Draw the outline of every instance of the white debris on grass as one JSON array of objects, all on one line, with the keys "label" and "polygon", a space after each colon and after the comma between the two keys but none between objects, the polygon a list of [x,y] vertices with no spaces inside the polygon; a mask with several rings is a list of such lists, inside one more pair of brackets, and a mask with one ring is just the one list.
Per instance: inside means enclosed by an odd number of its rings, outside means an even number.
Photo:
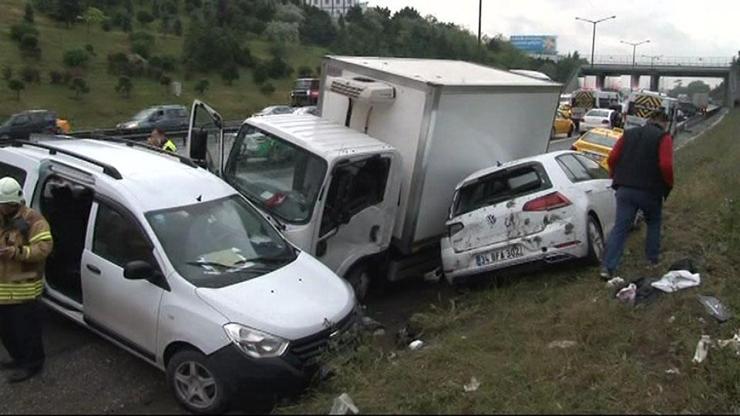
[{"label": "white debris on grass", "polygon": [[574,347],[577,345],[577,342],[569,340],[561,340],[559,341],[553,341],[548,344],[548,349],[560,348],[561,349],[566,349]]},{"label": "white debris on grass", "polygon": [[685,270],[681,270],[677,271],[671,271],[667,273],[659,280],[650,284],[655,288],[667,293],[672,293],[687,288],[698,286],[701,282],[700,273],[693,274]]},{"label": "white debris on grass", "polygon": [[409,344],[408,348],[413,351],[416,351],[420,349],[424,346],[424,342],[420,340],[414,340]]},{"label": "white debris on grass", "polygon": [[328,415],[340,415],[355,414],[359,414],[359,410],[354,403],[350,396],[346,393],[342,393],[341,395],[335,398],[331,409]]},{"label": "white debris on grass", "polygon": [[478,390],[481,384],[480,383],[476,378],[477,377],[471,377],[470,382],[468,383],[463,386],[465,393],[474,392]]},{"label": "white debris on grass", "polygon": [[702,335],[701,339],[698,341],[694,356],[692,360],[695,363],[699,363],[703,362],[706,358],[708,353],[709,347],[711,343],[711,339],[709,335]]}]

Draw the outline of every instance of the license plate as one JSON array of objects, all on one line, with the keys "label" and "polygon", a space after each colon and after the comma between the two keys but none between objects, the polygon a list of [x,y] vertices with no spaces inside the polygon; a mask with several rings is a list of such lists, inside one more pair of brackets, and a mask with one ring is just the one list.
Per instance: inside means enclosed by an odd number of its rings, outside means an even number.
[{"label": "license plate", "polygon": [[518,258],[523,256],[524,254],[521,246],[517,245],[507,247],[507,248],[484,254],[476,255],[476,263],[478,267],[487,265],[502,261]]}]

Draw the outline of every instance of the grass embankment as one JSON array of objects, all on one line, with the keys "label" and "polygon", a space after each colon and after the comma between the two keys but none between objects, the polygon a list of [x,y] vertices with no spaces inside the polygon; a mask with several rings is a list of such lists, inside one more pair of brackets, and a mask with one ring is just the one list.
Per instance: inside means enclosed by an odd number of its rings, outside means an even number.
[{"label": "grass embankment", "polygon": [[[0,18],[0,66],[7,65],[13,68],[14,79],[18,77],[22,68],[28,66],[40,70],[41,80],[39,84],[27,84],[19,101],[4,81],[0,81],[0,122],[11,114],[27,109],[40,108],[56,110],[60,117],[69,119],[73,129],[100,128],[113,127],[117,123],[128,119],[138,111],[150,105],[171,103],[189,106],[194,98],[200,98],[215,106],[227,120],[242,119],[267,105],[288,103],[293,78],[269,81],[277,88],[272,95],[264,96],[252,80],[252,70],[241,69],[240,76],[231,86],[225,85],[218,74],[204,75],[196,74],[189,80],[185,80],[182,65],[169,77],[183,83],[183,94],[177,98],[156,81],[148,78],[133,78],[134,88],[129,99],[122,98],[114,90],[119,78],[107,73],[107,54],[114,52],[129,52],[128,34],[117,30],[105,32],[97,25],[92,25],[89,32],[83,23],[68,29],[63,24],[51,20],[37,12],[35,18],[35,25],[39,32],[39,45],[42,51],[40,60],[22,58],[17,46],[9,37],[10,27],[22,21],[25,0],[5,0]],[[50,85],[49,70],[64,71],[62,59],[65,50],[84,47],[88,44],[92,45],[96,54],[87,65],[83,76],[90,88],[90,93],[77,100],[67,86]],[[326,51],[320,48],[292,44],[286,51],[287,62],[296,70],[301,66],[316,68]],[[153,34],[156,39],[151,55],[169,55],[181,57],[183,37],[156,33],[156,21],[149,30],[136,22],[134,31],[143,30]],[[246,41],[254,56],[260,59],[269,59],[269,42],[257,39]],[[200,97],[194,89],[195,83],[204,78],[209,79],[210,88]],[[187,17],[181,16],[186,24]]]},{"label": "grass embankment", "polygon": [[[721,339],[731,338],[738,328],[739,316],[721,325],[705,313],[695,295],[712,293],[740,314],[740,174],[740,142],[736,137],[740,127],[740,110],[736,110],[714,129],[676,154],[676,187],[665,208],[663,267],[688,256],[700,264],[702,286],[659,297],[655,303],[631,308],[611,298],[611,290],[604,287],[595,268],[572,265],[491,283],[490,287],[460,296],[454,305],[437,305],[414,318],[423,325],[427,347],[420,351],[394,353],[372,345],[364,347],[349,364],[338,367],[338,376],[294,405],[277,411],[321,413],[328,411],[334,397],[347,391],[363,413],[381,412],[446,413],[530,412],[709,413],[740,411],[740,359],[730,350],[712,349],[703,364],[692,364],[693,352],[702,333]],[[620,274],[627,279],[649,276],[643,269],[644,229],[632,235]],[[578,345],[569,349],[548,349],[548,343],[559,340],[574,340]],[[474,376],[482,383],[478,391],[465,393],[463,387]],[[665,373],[675,367],[679,374]]]}]

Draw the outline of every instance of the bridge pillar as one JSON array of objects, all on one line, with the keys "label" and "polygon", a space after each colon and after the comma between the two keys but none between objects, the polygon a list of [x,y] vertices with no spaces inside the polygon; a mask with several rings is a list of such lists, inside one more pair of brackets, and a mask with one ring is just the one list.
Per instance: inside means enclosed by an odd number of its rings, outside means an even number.
[{"label": "bridge pillar", "polygon": [[650,78],[650,91],[656,91],[656,93],[659,89],[660,75],[651,75]]},{"label": "bridge pillar", "polygon": [[596,89],[600,90],[603,89],[606,83],[606,74],[600,74],[596,76]]},{"label": "bridge pillar", "polygon": [[740,94],[738,89],[737,75],[738,71],[734,65],[724,81],[725,85],[725,101],[724,105],[729,108],[734,108],[736,100],[739,100]]},{"label": "bridge pillar", "polygon": [[638,74],[632,74],[630,78],[631,82],[630,83],[630,88],[633,90],[638,90],[640,85],[640,75]]}]

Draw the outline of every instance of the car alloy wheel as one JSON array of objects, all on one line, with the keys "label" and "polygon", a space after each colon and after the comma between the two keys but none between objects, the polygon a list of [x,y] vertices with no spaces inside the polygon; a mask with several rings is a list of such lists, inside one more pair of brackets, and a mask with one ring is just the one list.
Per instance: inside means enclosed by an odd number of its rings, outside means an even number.
[{"label": "car alloy wheel", "polygon": [[594,264],[598,264],[602,261],[605,249],[605,245],[601,229],[593,217],[589,217],[587,228],[589,247],[589,258]]},{"label": "car alloy wheel", "polygon": [[196,409],[207,409],[211,407],[215,404],[218,393],[218,387],[215,379],[209,370],[200,364],[194,361],[183,361],[175,370],[174,385],[176,394],[180,400]]}]

